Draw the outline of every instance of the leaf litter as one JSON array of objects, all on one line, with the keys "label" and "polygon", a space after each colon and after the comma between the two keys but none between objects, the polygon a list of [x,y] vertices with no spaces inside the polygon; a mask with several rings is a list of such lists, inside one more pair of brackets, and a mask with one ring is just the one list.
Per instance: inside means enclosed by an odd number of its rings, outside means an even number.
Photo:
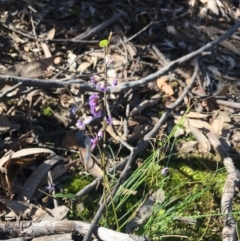
[{"label": "leaf litter", "polygon": [[[228,1],[206,0],[207,1],[187,1],[171,2],[158,1],[156,9],[152,7],[153,0],[148,3],[133,2],[105,4],[106,1],[86,3],[74,1],[43,2],[27,1],[26,7],[21,1],[14,5],[4,2],[1,12],[2,36],[1,86],[0,127],[1,143],[0,147],[1,157],[0,162],[1,214],[4,220],[47,220],[47,216],[57,208],[52,195],[56,188],[59,193],[64,180],[79,173],[86,176],[90,175],[100,179],[103,175],[102,163],[98,162],[101,155],[97,149],[91,150],[90,136],[96,136],[98,128],[102,128],[102,119],[93,121],[85,132],[76,127],[77,118],[71,114],[73,108],[77,108],[77,117],[89,117],[90,111],[86,101],[95,90],[91,82],[91,77],[95,76],[100,87],[104,77],[105,56],[97,44],[113,30],[109,62],[110,69],[107,73],[109,87],[115,78],[120,85],[129,85],[128,91],[110,91],[109,108],[114,124],[107,126],[107,144],[113,148],[113,155],[107,152],[109,163],[114,165],[121,164],[121,160],[126,158],[124,143],[136,147],[146,139],[160,140],[163,134],[167,135],[174,129],[175,123],[180,125],[176,138],[193,134],[194,140],[181,140],[175,147],[179,153],[199,152],[213,153],[217,150],[210,138],[215,135],[228,155],[235,158],[239,151],[240,136],[239,131],[239,98],[240,94],[239,73],[239,43],[238,31],[222,42],[214,49],[210,49],[198,57],[199,69],[193,85],[184,98],[169,114],[166,125],[159,126],[158,130],[152,135],[157,123],[162,119],[162,113],[170,108],[183,93],[191,81],[195,65],[193,61],[184,61],[174,69],[169,70],[167,74],[157,77],[147,85],[140,82],[137,87],[131,87],[131,82],[136,82],[168,66],[171,62],[196,50],[213,40],[217,39],[237,22],[239,10],[235,3]],[[40,87],[34,84],[42,80],[53,81],[62,84],[61,88],[50,88],[47,82]],[[43,208],[33,204],[50,196],[50,202]],[[148,214],[135,222],[135,228],[148,218]],[[54,187],[47,186],[50,171]],[[62,220],[67,214],[68,208],[62,217],[57,217],[53,220]],[[65,85],[69,81],[75,81],[71,86]],[[131,5],[130,10],[123,10],[127,5]],[[106,170],[110,172],[112,165],[108,165]],[[208,21],[215,23],[209,28]],[[117,171],[121,173],[122,167]]]}]

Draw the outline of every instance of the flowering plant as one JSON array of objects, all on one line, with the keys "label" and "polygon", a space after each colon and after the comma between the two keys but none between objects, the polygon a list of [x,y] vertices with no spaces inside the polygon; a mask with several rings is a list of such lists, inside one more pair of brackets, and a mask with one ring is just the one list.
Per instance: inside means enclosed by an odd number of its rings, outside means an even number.
[{"label": "flowering plant", "polygon": [[[89,116],[86,118],[81,117],[83,118],[78,119],[76,125],[80,130],[84,130],[88,124],[89,125],[94,119],[103,118],[104,122],[104,127],[100,130],[99,131],[96,136],[91,139],[91,146],[92,150],[98,145],[101,140],[103,140],[104,144],[106,142],[105,135],[105,130],[107,126],[107,125],[111,125],[113,124],[113,120],[111,116],[107,116],[106,113],[107,113],[106,109],[107,99],[107,92],[117,85],[118,82],[116,78],[112,79],[110,83],[108,81],[106,71],[110,68],[112,63],[113,63],[113,59],[111,55],[107,52],[107,47],[110,41],[106,40],[102,40],[99,45],[104,48],[105,55],[105,59],[104,63],[105,67],[105,78],[104,82],[100,82],[101,78],[99,76],[95,75],[91,76],[90,79],[91,84],[94,86],[99,93],[94,93],[89,96],[89,100],[88,102],[90,109],[91,116]],[[102,94],[103,96],[104,104],[102,108],[100,104],[99,104]],[[75,107],[71,109],[73,114],[77,113],[77,108]]]}]

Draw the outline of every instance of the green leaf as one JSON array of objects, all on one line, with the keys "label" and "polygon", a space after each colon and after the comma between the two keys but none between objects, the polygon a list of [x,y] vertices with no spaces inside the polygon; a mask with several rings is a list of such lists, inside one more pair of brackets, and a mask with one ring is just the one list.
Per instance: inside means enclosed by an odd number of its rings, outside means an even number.
[{"label": "green leaf", "polygon": [[43,111],[43,115],[47,116],[51,116],[52,114],[51,108],[48,106],[44,108]]},{"label": "green leaf", "polygon": [[99,46],[103,48],[104,47],[108,45],[109,43],[109,41],[105,39],[103,40],[99,43]]},{"label": "green leaf", "polygon": [[239,241],[240,235],[240,223],[238,220],[236,224],[236,230],[238,239]]},{"label": "green leaf", "polygon": [[55,196],[53,197],[58,198],[68,198],[66,199],[78,198],[78,196],[74,194],[70,193],[62,194],[64,193],[58,193],[53,195]]}]

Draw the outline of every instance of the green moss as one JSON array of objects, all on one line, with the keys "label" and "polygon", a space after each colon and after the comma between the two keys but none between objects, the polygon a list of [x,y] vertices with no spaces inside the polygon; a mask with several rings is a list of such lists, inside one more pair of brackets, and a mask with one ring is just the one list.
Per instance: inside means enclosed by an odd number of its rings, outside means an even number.
[{"label": "green moss", "polygon": [[[209,154],[198,153],[194,154],[174,154],[164,157],[164,154],[160,150],[164,148],[165,141],[161,141],[159,150],[154,153],[148,150],[142,157],[141,165],[132,170],[119,192],[118,196],[114,200],[119,224],[123,231],[129,219],[137,215],[137,210],[144,199],[151,192],[161,189],[165,191],[165,202],[155,205],[151,215],[144,223],[134,231],[140,235],[147,234],[152,240],[172,240],[172,238],[160,238],[166,235],[179,235],[188,236],[190,241],[197,240],[203,235],[202,240],[219,240],[221,236],[221,231],[222,225],[220,211],[220,199],[226,175],[225,169],[222,163],[215,157]],[[73,209],[71,217],[87,221],[91,221],[98,207],[98,203],[102,195],[102,187],[100,190],[93,192],[82,199],[81,202],[76,203]],[[89,177],[76,177],[69,180],[65,187],[70,192],[75,193],[88,184],[93,179]],[[99,225],[114,229],[117,228],[112,205],[110,204],[101,219]],[[197,225],[191,225],[178,219],[180,217],[186,218],[191,218],[197,221]],[[167,165],[171,173],[166,177],[161,174],[161,170]],[[240,210],[240,204],[237,204],[234,211]],[[132,191],[137,191],[134,195]]]},{"label": "green moss", "polygon": [[[101,190],[99,193],[95,192],[92,192],[88,195],[87,195],[81,199],[83,200],[78,200],[70,204],[71,206],[71,211],[69,215],[69,219],[74,219],[88,221],[90,222],[93,217],[98,206],[99,197],[101,196]],[[75,175],[75,176],[66,181],[63,185],[64,192],[67,193],[76,193],[78,192],[94,180],[92,176],[86,176],[80,177],[79,175]]]},{"label": "green moss", "polygon": [[[174,155],[160,161],[153,161],[149,166],[145,179],[146,185],[150,191],[151,189],[155,190],[162,188],[165,192],[165,202],[154,211],[152,215],[144,225],[137,230],[137,234],[147,233],[152,239],[161,240],[158,236],[165,235],[184,235],[189,236],[189,240],[195,240],[201,236],[208,227],[209,217],[208,219],[209,212],[215,214],[219,214],[220,199],[223,185],[225,181],[226,173],[221,163],[217,163],[211,155],[205,155],[199,154],[195,155],[191,154],[190,154],[180,156]],[[178,216],[183,217],[194,217],[197,221],[197,225],[193,226],[173,218]],[[202,240],[208,240],[209,237],[213,237],[213,240],[219,240],[220,237],[218,233],[214,235],[209,231]],[[165,177],[161,175],[161,170],[167,165],[168,165],[170,172],[169,176]],[[218,223],[221,230],[221,223],[219,223],[219,216],[212,216],[211,219]]]}]

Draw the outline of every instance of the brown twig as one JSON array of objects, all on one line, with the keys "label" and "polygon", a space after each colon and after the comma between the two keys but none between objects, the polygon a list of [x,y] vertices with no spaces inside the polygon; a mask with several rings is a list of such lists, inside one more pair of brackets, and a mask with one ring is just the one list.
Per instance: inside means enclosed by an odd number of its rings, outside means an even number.
[{"label": "brown twig", "polygon": [[103,31],[105,29],[111,25],[118,20],[119,20],[119,19],[122,15],[123,14],[119,13],[115,15],[109,19],[103,22],[97,26],[88,31],[85,32],[79,35],[72,39],[75,40],[83,40],[91,37],[99,32]]},{"label": "brown twig", "polygon": [[235,195],[236,186],[239,186],[240,177],[238,171],[235,167],[233,161],[229,156],[228,154],[223,148],[221,143],[215,134],[211,132],[210,132],[208,133],[207,134],[208,138],[214,148],[220,155],[223,159],[223,162],[227,172],[227,177],[225,183],[221,200],[221,210],[224,216],[223,217],[224,222],[223,233],[223,241],[228,241],[230,240],[235,241],[237,240],[236,231],[236,225],[232,212],[232,205],[233,199]]},{"label": "brown twig", "polygon": [[[17,236],[24,236],[34,238],[32,237],[47,236],[54,234],[73,233],[78,234],[85,235],[87,231],[90,227],[91,224],[80,221],[72,221],[68,220],[54,221],[50,221],[32,222],[28,221],[18,222],[13,222],[9,223],[3,222],[0,223],[1,236],[5,234],[9,234]],[[146,237],[132,235],[114,231],[103,227],[96,227],[94,234],[99,239],[105,241],[146,241]]]},{"label": "brown twig", "polygon": [[13,25],[9,25],[9,26],[5,24],[1,24],[4,25],[2,26],[10,30],[23,36],[36,41],[43,42],[49,41],[52,42],[74,42],[88,44],[99,43],[99,41],[97,40],[82,40],[66,39],[54,39],[42,38],[36,35],[36,36],[31,35],[30,33],[26,33],[20,30],[15,28]]},{"label": "brown twig", "polygon": [[156,72],[156,73],[149,75],[146,77],[136,81],[132,81],[127,83],[122,83],[116,86],[112,91],[113,92],[121,92],[126,90],[130,88],[136,88],[140,86],[156,80],[156,79],[170,71],[175,69],[182,63],[190,60],[198,56],[203,54],[206,50],[213,47],[217,45],[223,41],[227,38],[229,38],[240,26],[240,22],[237,22],[232,28],[223,35],[217,39],[205,45],[199,49],[191,53],[171,62],[165,67]]},{"label": "brown twig", "polygon": [[[199,49],[174,61],[170,63],[165,67],[153,74],[149,75],[146,77],[136,81],[132,81],[125,83],[121,83],[116,86],[110,90],[111,93],[115,93],[125,91],[131,88],[136,88],[143,85],[156,80],[156,79],[170,71],[176,69],[180,64],[190,60],[202,54],[207,50],[217,45],[221,42],[230,37],[240,26],[240,22],[237,22],[232,28],[223,35],[217,39],[205,45]],[[54,80],[49,80],[33,79],[29,78],[19,77],[0,75],[0,79],[3,82],[15,84],[21,81],[23,86],[34,86],[42,88],[58,88],[62,87],[62,83]],[[98,92],[98,90],[93,86],[89,84],[82,80],[69,80],[63,83],[66,85],[70,85],[78,83],[80,86],[81,91],[93,91]]]},{"label": "brown twig", "polygon": [[236,109],[240,109],[240,103],[236,102],[227,101],[221,100],[216,100],[216,102],[217,104],[222,105]]},{"label": "brown twig", "polygon": [[8,88],[7,90],[0,94],[0,98],[3,98],[4,97],[9,93],[16,89],[23,84],[21,83],[23,82],[21,82],[17,83],[17,84],[13,86]]}]

